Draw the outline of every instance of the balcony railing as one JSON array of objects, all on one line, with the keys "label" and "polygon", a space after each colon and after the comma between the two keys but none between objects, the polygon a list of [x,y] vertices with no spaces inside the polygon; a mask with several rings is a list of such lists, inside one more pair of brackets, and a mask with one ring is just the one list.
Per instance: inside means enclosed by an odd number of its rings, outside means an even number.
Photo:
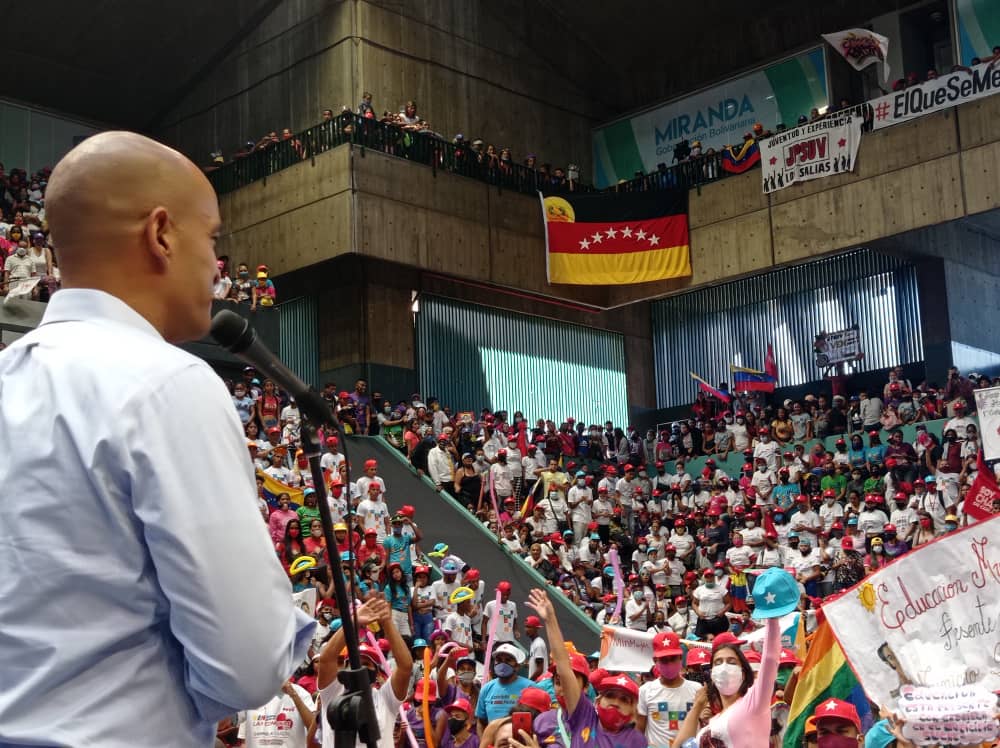
[{"label": "balcony railing", "polygon": [[[208,177],[218,194],[226,194],[343,144],[351,144],[426,165],[431,168],[475,179],[502,188],[526,194],[541,192],[593,192],[596,188],[577,182],[553,182],[541,172],[520,164],[479,159],[470,146],[446,141],[427,131],[417,131],[347,113],[297,133],[293,138],[274,142],[210,171]],[[644,191],[677,188],[690,188],[725,177],[720,152],[703,156],[609,187],[608,191]]]}]

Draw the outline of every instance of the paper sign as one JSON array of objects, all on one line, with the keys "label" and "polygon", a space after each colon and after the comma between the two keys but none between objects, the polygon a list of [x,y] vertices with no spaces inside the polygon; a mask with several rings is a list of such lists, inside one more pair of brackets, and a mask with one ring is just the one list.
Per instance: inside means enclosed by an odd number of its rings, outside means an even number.
[{"label": "paper sign", "polygon": [[992,691],[1000,687],[1000,520],[1000,515],[943,537],[897,559],[833,601],[826,602],[822,608],[850,664],[870,698],[891,710],[898,710],[902,688],[909,685],[958,688],[977,684]]},{"label": "paper sign", "polygon": [[801,182],[853,171],[862,136],[862,117],[848,112],[844,112],[782,132],[759,142],[761,157],[763,192],[771,193]]},{"label": "paper sign", "polygon": [[37,286],[40,279],[37,277],[11,280],[8,285],[8,292],[4,302],[5,304],[9,302],[17,299],[30,297],[32,290]]},{"label": "paper sign", "polygon": [[652,667],[653,638],[655,634],[620,627],[602,626],[599,667],[616,672],[648,672]]},{"label": "paper sign", "polygon": [[311,618],[315,616],[317,597],[317,590],[314,588],[309,588],[302,591],[292,593],[294,604],[299,607]]},{"label": "paper sign", "polygon": [[974,391],[983,452],[985,460],[995,460],[1000,459],[1000,387],[992,387]]},{"label": "paper sign", "polygon": [[998,734],[998,723],[996,717],[996,696],[983,686],[967,686],[955,688],[903,686],[900,691],[898,714],[904,722],[902,730],[903,736],[918,745],[977,745],[995,740]]}]

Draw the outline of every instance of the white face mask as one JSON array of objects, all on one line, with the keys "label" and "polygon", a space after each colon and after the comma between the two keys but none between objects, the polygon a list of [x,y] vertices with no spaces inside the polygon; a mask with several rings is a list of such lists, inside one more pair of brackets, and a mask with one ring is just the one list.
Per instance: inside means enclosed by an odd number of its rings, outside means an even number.
[{"label": "white face mask", "polygon": [[585,486],[585,479],[577,479],[576,484],[581,487]]},{"label": "white face mask", "polygon": [[712,681],[723,696],[730,696],[739,691],[743,681],[743,670],[737,665],[729,663],[723,663],[712,667],[710,676]]},{"label": "white face mask", "polygon": [[746,523],[746,527],[749,529],[753,529],[756,525],[755,521],[749,519]]}]

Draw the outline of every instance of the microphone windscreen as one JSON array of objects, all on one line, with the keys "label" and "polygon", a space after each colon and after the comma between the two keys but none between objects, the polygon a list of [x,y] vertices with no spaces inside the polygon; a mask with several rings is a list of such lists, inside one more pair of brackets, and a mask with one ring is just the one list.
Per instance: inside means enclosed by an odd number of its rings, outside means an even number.
[{"label": "microphone windscreen", "polygon": [[223,347],[235,353],[245,350],[254,340],[254,333],[247,320],[231,310],[222,310],[213,317],[211,325],[211,336]]}]

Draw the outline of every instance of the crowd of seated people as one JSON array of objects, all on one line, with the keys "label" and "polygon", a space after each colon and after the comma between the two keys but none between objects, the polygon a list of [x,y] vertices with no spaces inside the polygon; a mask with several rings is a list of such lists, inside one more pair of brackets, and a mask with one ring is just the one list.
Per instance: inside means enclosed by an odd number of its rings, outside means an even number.
[{"label": "crowd of seated people", "polygon": [[0,295],[6,296],[13,290],[16,295],[44,301],[59,287],[59,270],[48,239],[48,227],[45,217],[45,191],[51,168],[46,167],[30,175],[22,168],[15,168],[8,171],[0,162],[0,271]]}]

